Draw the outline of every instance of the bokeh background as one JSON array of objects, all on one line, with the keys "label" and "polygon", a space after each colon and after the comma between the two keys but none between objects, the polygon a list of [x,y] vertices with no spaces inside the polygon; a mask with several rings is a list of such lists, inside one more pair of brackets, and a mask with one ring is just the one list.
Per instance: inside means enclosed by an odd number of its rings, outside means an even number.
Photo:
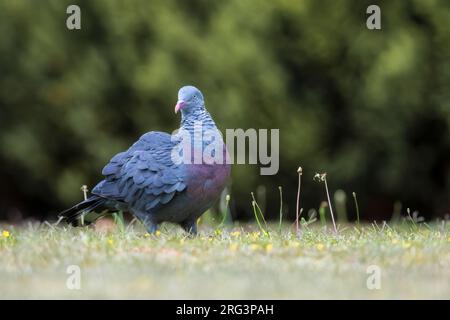
[{"label": "bokeh background", "polygon": [[[178,88],[186,84],[196,85],[204,92],[208,109],[221,128],[280,128],[280,172],[274,176],[259,176],[259,166],[234,165],[231,192],[233,217],[244,220],[252,216],[250,192],[255,190],[267,216],[277,218],[279,203],[278,186],[283,186],[285,215],[294,218],[298,165],[303,166],[302,205],[305,209],[316,208],[325,197],[323,186],[312,179],[315,172],[327,172],[330,191],[342,190],[346,193],[348,216],[354,218],[351,192],[356,191],[364,219],[390,219],[394,211],[404,214],[408,207],[429,219],[450,212],[450,96],[450,3],[445,0],[372,1],[290,0],[262,1],[258,0],[194,1],[155,0],[129,1],[120,0],[64,1],[0,0],[0,220],[19,221],[27,218],[54,219],[57,212],[83,198],[79,187],[84,183],[91,187],[99,180],[102,167],[116,153],[125,149],[142,134],[151,130],[173,131],[180,119],[172,113]],[[382,31],[371,31],[366,28],[366,9],[369,4],[379,4],[382,15]],[[66,28],[66,8],[70,3],[81,6],[81,31],[71,31]]]}]

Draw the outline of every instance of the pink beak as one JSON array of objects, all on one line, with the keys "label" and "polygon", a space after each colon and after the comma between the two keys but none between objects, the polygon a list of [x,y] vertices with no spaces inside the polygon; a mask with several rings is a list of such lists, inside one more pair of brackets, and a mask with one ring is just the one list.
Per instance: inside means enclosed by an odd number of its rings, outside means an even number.
[{"label": "pink beak", "polygon": [[184,107],[186,103],[185,102],[180,100],[181,101],[178,101],[175,107],[175,113],[176,113]]}]

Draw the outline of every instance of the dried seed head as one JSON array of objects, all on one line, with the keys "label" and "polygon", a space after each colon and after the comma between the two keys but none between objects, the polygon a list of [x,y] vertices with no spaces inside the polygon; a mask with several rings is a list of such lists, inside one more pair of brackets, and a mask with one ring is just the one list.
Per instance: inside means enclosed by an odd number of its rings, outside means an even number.
[{"label": "dried seed head", "polygon": [[299,167],[297,171],[298,174],[301,175],[302,175],[302,167]]},{"label": "dried seed head", "polygon": [[313,180],[321,182],[325,181],[327,173],[316,173],[313,178]]},{"label": "dried seed head", "polygon": [[230,196],[228,193],[226,196],[226,201],[230,201]]},{"label": "dried seed head", "polygon": [[84,200],[87,200],[87,194],[89,190],[88,189],[87,185],[82,185],[80,190],[83,192]]}]

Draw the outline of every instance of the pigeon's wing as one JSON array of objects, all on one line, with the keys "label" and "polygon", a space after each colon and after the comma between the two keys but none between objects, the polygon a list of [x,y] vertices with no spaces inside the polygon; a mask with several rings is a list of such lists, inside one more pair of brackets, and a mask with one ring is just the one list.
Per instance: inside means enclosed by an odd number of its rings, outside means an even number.
[{"label": "pigeon's wing", "polygon": [[106,179],[101,182],[93,189],[93,193],[103,197],[126,203],[139,210],[149,211],[159,204],[166,204],[174,197],[176,193],[185,190],[186,186],[183,168],[180,164],[174,164],[171,158],[171,153],[176,143],[175,141],[171,141],[171,135],[161,132],[150,132],[142,136],[142,137],[126,151],[118,154],[112,158],[102,171]]}]

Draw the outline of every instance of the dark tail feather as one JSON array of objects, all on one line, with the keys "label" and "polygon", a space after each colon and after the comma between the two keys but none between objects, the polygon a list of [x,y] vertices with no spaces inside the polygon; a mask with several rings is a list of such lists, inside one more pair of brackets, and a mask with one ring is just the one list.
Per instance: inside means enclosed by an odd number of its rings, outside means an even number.
[{"label": "dark tail feather", "polygon": [[[80,225],[80,220],[84,220],[84,224],[89,224],[93,222],[110,211],[106,204],[108,199],[104,198],[94,195],[92,195],[87,199],[70,208],[65,210],[58,214],[58,216],[63,218],[70,224],[74,226]],[[89,212],[90,219],[82,219],[82,216],[86,216]]]}]

